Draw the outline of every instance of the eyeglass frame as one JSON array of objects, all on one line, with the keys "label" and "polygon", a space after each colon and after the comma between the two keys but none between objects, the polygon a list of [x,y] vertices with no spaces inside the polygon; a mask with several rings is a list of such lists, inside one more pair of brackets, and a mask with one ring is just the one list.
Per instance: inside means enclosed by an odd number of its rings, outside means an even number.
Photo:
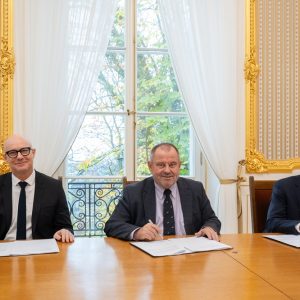
[{"label": "eyeglass frame", "polygon": [[163,170],[161,169],[165,169],[167,166],[171,169],[174,169],[180,165],[178,162],[172,162],[168,163],[160,162],[154,162],[155,167],[158,167],[156,168]]},{"label": "eyeglass frame", "polygon": [[[20,153],[24,158],[24,156],[28,156],[30,154],[31,150],[34,150],[30,147],[24,147],[18,150],[13,149],[6,152],[5,151],[5,155],[6,155],[10,158],[16,158],[18,157],[18,153]],[[14,153],[16,153],[16,155],[11,156],[12,151]],[[28,154],[23,153],[22,154],[22,150],[24,153],[24,151]],[[27,152],[28,150],[28,153]]]}]

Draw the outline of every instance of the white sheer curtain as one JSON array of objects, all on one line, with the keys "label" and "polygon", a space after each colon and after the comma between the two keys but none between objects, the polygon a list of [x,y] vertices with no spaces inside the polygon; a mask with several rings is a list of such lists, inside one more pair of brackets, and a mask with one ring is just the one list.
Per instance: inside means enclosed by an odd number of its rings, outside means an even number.
[{"label": "white sheer curtain", "polygon": [[[239,71],[243,69],[237,63],[239,43],[243,42],[239,35],[240,27],[244,28],[244,24],[238,24],[240,10],[238,4],[239,0],[159,0],[159,4],[163,27],[165,32],[172,61],[181,91],[194,128],[210,165],[221,182],[225,179],[235,179],[237,175],[237,166],[239,159],[238,146],[238,129],[237,102],[243,100],[238,98],[238,86],[241,82]],[[236,183],[222,184],[218,187],[217,204],[216,212],[222,222],[222,233],[237,232],[237,218]]]},{"label": "white sheer curtain", "polygon": [[117,4],[117,0],[14,0],[14,44],[16,60],[16,66],[14,88],[14,132],[25,136],[30,139],[37,150],[35,161],[36,169],[51,176],[62,162],[73,142],[81,125],[90,100],[95,82],[101,68],[111,32]]}]

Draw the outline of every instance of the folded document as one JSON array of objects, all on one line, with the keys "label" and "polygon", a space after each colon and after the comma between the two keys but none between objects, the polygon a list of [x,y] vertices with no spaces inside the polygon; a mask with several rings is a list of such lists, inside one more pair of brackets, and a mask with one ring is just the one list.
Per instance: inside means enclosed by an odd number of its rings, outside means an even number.
[{"label": "folded document", "polygon": [[38,254],[51,253],[55,253],[59,252],[59,247],[58,249],[57,243],[55,239],[45,239],[41,240],[26,240],[22,241],[6,242],[0,243],[0,256],[14,256],[25,255]]},{"label": "folded document", "polygon": [[153,256],[165,256],[178,255],[199,252],[217,250],[231,249],[232,247],[228,245],[212,240],[202,237],[188,237],[186,238],[177,238],[157,241],[145,242],[130,242],[131,244],[140,249]]}]

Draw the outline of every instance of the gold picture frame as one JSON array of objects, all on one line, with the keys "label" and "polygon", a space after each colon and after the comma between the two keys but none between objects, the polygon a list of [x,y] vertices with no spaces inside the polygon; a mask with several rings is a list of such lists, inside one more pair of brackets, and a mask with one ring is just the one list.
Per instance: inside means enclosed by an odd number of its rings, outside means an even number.
[{"label": "gold picture frame", "polygon": [[8,136],[12,134],[13,130],[13,80],[15,64],[15,61],[13,49],[13,14],[12,16],[13,11],[12,0],[0,0],[0,175],[9,171],[9,167],[4,160],[4,155],[2,150],[4,141]]},{"label": "gold picture frame", "polygon": [[[259,119],[261,124],[265,124],[264,113],[262,113],[258,117],[258,80],[261,72],[266,71],[257,63],[258,59],[258,49],[256,48],[258,27],[257,22],[264,19],[266,14],[260,12],[260,19],[258,19],[258,9],[265,8],[265,5],[273,5],[276,9],[280,5],[279,1],[266,2],[251,0],[246,0],[246,53],[244,69],[244,73],[246,84],[246,169],[248,173],[262,173],[291,172],[293,169],[300,168],[300,161],[297,142],[292,139],[298,139],[298,124],[292,124],[290,120],[291,132],[289,136],[289,141],[291,150],[287,149],[288,152],[296,155],[290,159],[277,159],[277,152],[272,153],[272,159],[267,158],[265,152],[258,150],[258,141],[259,135],[258,130],[260,130],[260,143],[268,144],[269,149],[273,149],[277,146],[279,150],[288,148],[283,142],[288,138],[282,137],[290,128],[282,130],[278,121],[276,136],[277,140],[273,142],[270,137],[267,141],[266,135],[259,125]],[[280,105],[283,110],[285,109],[285,104],[280,104],[278,99],[276,103],[271,96],[269,98],[276,104],[271,106],[273,113],[279,115]],[[298,99],[290,99],[290,107],[291,112],[295,104],[298,105]],[[279,82],[285,89],[285,82],[277,80],[273,85],[274,87]],[[290,0],[288,8],[292,11],[294,2]],[[290,20],[290,32],[296,26]],[[278,21],[273,17],[274,23],[278,27]],[[277,29],[273,28],[272,34]],[[282,40],[286,37],[279,36]],[[266,77],[265,72],[261,77]],[[270,129],[273,125],[268,124]],[[260,34],[264,30],[259,30]],[[275,75],[271,74],[270,78]],[[276,115],[278,119],[281,117]],[[274,115],[270,117],[274,119]],[[283,133],[281,137],[279,133]],[[273,50],[267,50],[270,52]],[[276,109],[272,108],[276,106]],[[293,148],[296,148],[295,152]]]}]

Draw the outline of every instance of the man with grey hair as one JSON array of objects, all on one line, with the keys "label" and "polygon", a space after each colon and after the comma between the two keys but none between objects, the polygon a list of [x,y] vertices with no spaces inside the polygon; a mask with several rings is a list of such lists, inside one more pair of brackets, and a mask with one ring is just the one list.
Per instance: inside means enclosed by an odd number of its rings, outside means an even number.
[{"label": "man with grey hair", "polygon": [[219,240],[219,236],[221,224],[213,211],[204,189],[202,183],[189,179],[179,177],[180,167],[181,164],[178,150],[173,144],[167,143],[162,143],[155,146],[151,151],[148,167],[152,174],[152,177],[147,178],[137,183],[128,185],[123,192],[123,197],[116,207],[112,215],[105,225],[105,233],[109,236],[127,240],[146,240],[150,241],[160,239],[162,235],[187,235],[205,236],[210,239]]},{"label": "man with grey hair", "polygon": [[30,142],[18,135],[13,135],[6,140],[4,144],[4,158],[10,167],[11,172],[0,176],[0,240],[44,239],[53,238],[62,242],[73,242],[74,240],[72,225],[64,191],[60,181],[33,170],[33,162],[36,151],[32,146]]}]

